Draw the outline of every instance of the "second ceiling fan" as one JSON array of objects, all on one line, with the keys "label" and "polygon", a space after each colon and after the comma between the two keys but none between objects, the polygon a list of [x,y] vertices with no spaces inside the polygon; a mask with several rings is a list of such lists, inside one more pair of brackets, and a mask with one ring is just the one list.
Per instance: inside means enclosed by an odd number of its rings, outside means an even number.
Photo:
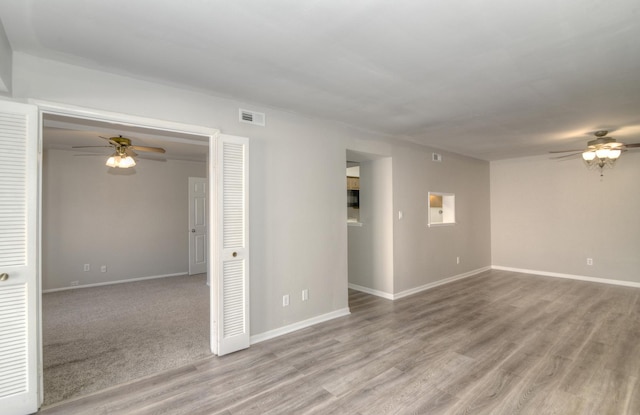
[{"label": "second ceiling fan", "polygon": [[107,147],[113,147],[115,151],[108,159],[106,163],[107,166],[117,168],[127,168],[135,166],[136,162],[134,158],[139,155],[134,151],[162,153],[165,153],[165,149],[158,147],[154,147],[133,145],[131,139],[119,135],[116,137],[104,137],[100,136],[100,138],[106,140],[110,145],[98,146],[75,146],[71,148],[84,148]]}]

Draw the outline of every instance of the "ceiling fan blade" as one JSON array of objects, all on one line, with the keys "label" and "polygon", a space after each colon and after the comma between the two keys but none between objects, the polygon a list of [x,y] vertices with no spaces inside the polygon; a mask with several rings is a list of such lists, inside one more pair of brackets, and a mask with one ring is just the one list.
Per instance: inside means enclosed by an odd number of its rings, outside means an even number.
[{"label": "ceiling fan blade", "polygon": [[549,153],[558,153],[575,152],[581,152],[584,150],[573,149],[572,150],[568,150],[554,151],[549,151]]},{"label": "ceiling fan blade", "polygon": [[132,157],[136,157],[139,155],[130,148],[134,146],[130,146],[125,149],[125,153],[130,156]]},{"label": "ceiling fan blade", "polygon": [[147,152],[165,153],[165,149],[156,147],[139,146],[135,145],[128,146],[135,150]]},{"label": "ceiling fan blade", "polygon": [[73,146],[70,148],[111,148],[111,146]]},{"label": "ceiling fan blade", "polygon": [[625,144],[625,147],[628,148],[635,148],[640,147],[640,143],[633,143],[631,144]]},{"label": "ceiling fan blade", "polygon": [[120,145],[120,144],[112,140],[111,138],[102,136],[98,136],[98,137],[108,141],[112,146],[116,146]]},{"label": "ceiling fan blade", "polygon": [[573,157],[578,155],[582,153],[582,151],[580,151],[578,152],[566,155],[551,157],[551,159],[563,159]]},{"label": "ceiling fan blade", "polygon": [[108,155],[106,154],[87,153],[79,153],[77,154],[73,154],[74,157],[105,157]]}]

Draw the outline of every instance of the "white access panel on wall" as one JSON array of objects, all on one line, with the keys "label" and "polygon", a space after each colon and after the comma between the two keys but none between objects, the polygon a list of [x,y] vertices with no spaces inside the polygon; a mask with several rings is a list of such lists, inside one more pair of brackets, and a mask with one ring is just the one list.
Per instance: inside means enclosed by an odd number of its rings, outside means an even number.
[{"label": "white access panel on wall", "polygon": [[216,215],[216,242],[213,287],[214,297],[217,301],[216,311],[212,317],[212,334],[217,342],[216,354],[222,355],[250,347],[249,312],[249,265],[248,176],[249,142],[247,138],[221,135],[216,139]]},{"label": "white access panel on wall", "polygon": [[37,204],[38,186],[37,173],[38,151],[37,144],[38,112],[35,106],[0,101],[0,403],[1,413],[5,415],[21,415],[36,412],[38,407],[37,356],[37,265],[36,261],[37,245]]}]

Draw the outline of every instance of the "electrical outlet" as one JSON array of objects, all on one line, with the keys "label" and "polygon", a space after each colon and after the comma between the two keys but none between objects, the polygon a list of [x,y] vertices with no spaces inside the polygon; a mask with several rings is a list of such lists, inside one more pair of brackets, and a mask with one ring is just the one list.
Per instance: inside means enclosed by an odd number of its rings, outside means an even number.
[{"label": "electrical outlet", "polygon": [[102,265],[100,269],[100,271],[104,273],[107,272],[107,267],[106,265]]},{"label": "electrical outlet", "polygon": [[302,289],[302,301],[307,301],[309,297],[308,294],[308,289],[304,289],[303,291]]},{"label": "electrical outlet", "polygon": [[71,281],[70,284],[70,286],[79,286],[79,281]]},{"label": "electrical outlet", "polygon": [[86,272],[90,271],[90,264],[84,264],[84,272]]},{"label": "electrical outlet", "polygon": [[587,261],[587,265],[592,266],[593,264],[593,259],[591,258],[587,258],[586,263]]},{"label": "electrical outlet", "polygon": [[456,258],[456,263],[459,264],[460,264],[460,258],[458,255]]},{"label": "electrical outlet", "polygon": [[283,307],[289,306],[289,296],[288,294],[283,296],[282,301]]}]

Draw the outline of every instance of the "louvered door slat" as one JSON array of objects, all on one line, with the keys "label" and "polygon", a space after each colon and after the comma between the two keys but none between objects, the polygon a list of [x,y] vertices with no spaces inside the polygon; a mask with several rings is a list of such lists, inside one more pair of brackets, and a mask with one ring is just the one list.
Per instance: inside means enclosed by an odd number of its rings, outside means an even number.
[{"label": "louvered door slat", "polygon": [[246,317],[244,314],[244,261],[229,262],[224,264],[223,289],[223,300],[225,304],[223,319],[223,337],[227,338],[233,336],[244,333],[244,322]]},{"label": "louvered door slat", "polygon": [[248,140],[237,137],[221,136],[218,143],[218,160],[219,212],[220,222],[218,227],[221,231],[220,240],[219,263],[217,275],[219,299],[217,337],[218,344],[217,353],[221,355],[249,347],[250,339],[249,325],[248,248],[248,188],[247,184],[248,170]]},{"label": "louvered door slat", "polygon": [[36,258],[37,180],[37,109],[33,106],[0,101],[0,272],[9,276],[0,282],[0,412],[4,415],[20,415],[34,412],[38,409],[37,386],[36,287]]},{"label": "louvered door slat", "polygon": [[224,159],[222,175],[223,175],[223,247],[226,249],[244,247],[244,145],[232,143],[223,143],[223,155]]},{"label": "louvered door slat", "polygon": [[27,229],[27,214],[25,181],[26,173],[27,140],[25,139],[27,132],[26,116],[19,114],[2,114],[0,124],[0,165],[3,173],[0,182],[0,196],[10,195],[15,202],[10,210],[3,211],[2,213],[12,215],[10,220],[0,222],[0,233],[7,242],[13,242],[13,248],[0,250],[0,268],[7,266],[24,265],[26,261],[26,251],[25,236]]},{"label": "louvered door slat", "polygon": [[26,288],[22,286],[12,286],[0,290],[0,325],[3,329],[0,341],[0,354],[7,356],[3,360],[3,364],[12,366],[14,370],[0,370],[0,384],[5,386],[0,388],[0,399],[7,396],[7,389],[11,394],[27,391],[27,364],[27,327],[26,314],[27,310],[26,299]]}]

